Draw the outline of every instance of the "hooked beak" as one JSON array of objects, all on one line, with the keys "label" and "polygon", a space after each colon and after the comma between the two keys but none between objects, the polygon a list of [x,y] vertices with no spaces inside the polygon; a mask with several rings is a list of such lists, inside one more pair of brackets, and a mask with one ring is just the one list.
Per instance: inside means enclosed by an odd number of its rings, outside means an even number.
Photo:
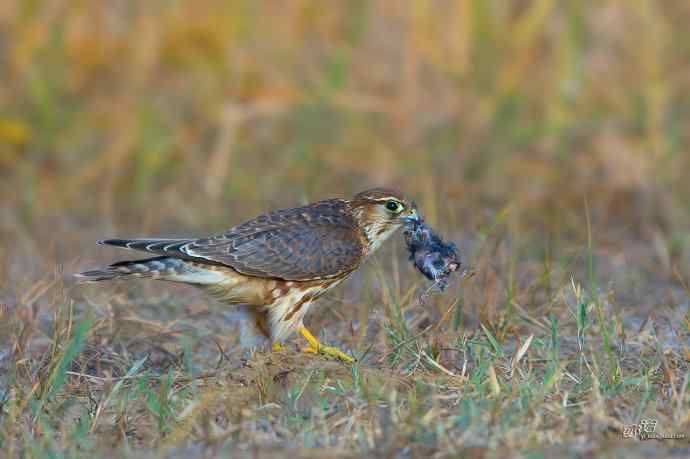
[{"label": "hooked beak", "polygon": [[419,223],[421,220],[420,216],[418,212],[417,207],[415,203],[412,203],[411,208],[410,214],[405,216],[400,217],[400,221],[401,220],[405,223]]}]

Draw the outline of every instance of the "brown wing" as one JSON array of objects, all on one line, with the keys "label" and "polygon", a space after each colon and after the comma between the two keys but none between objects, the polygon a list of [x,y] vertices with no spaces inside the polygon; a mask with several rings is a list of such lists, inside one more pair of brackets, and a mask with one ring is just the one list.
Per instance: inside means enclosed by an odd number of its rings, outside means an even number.
[{"label": "brown wing", "polygon": [[359,230],[351,216],[346,211],[344,200],[334,199],[312,204],[307,206],[279,211],[263,215],[216,236],[197,240],[181,239],[111,239],[100,243],[193,260],[203,260],[229,266],[244,274],[261,277],[267,277],[298,281],[313,280],[338,276],[356,269],[365,253],[358,235]]},{"label": "brown wing", "polygon": [[181,248],[185,254],[230,266],[244,274],[263,277],[273,277],[288,280],[302,281],[333,277],[352,271],[359,265],[364,252],[355,222],[345,210],[344,200],[328,200],[302,207],[265,214],[215,237],[197,240]]}]

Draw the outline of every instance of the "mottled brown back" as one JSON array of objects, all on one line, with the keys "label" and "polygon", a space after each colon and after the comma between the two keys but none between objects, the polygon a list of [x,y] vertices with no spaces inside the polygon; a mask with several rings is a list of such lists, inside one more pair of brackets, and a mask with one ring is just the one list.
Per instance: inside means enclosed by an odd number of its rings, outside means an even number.
[{"label": "mottled brown back", "polygon": [[101,241],[105,244],[198,261],[204,261],[228,266],[245,275],[296,281],[305,281],[337,277],[355,270],[365,255],[362,232],[347,208],[347,202],[341,199],[331,199],[304,206],[267,213],[215,236],[195,240],[151,239],[114,239]]}]

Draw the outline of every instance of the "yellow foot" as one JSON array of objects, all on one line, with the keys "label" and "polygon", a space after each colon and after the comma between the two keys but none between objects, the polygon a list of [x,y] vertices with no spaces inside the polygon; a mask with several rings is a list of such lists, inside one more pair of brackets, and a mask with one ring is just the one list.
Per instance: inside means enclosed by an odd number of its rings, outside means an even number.
[{"label": "yellow foot", "polygon": [[324,346],[312,335],[306,327],[302,326],[299,329],[300,334],[306,339],[309,344],[308,348],[303,348],[303,352],[313,354],[322,354],[337,358],[347,363],[354,363],[355,359],[334,347]]},{"label": "yellow foot", "polygon": [[283,350],[281,343],[277,342],[273,342],[272,345],[272,351],[275,352],[279,352]]}]

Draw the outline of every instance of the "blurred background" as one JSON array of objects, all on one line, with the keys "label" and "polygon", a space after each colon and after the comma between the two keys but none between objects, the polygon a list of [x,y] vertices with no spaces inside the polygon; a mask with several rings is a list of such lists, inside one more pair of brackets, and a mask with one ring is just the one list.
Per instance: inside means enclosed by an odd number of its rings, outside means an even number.
[{"label": "blurred background", "polygon": [[[116,235],[201,235],[217,232],[264,211],[334,196],[348,196],[367,187],[393,184],[417,200],[427,219],[444,234],[457,240],[470,257],[485,249],[484,276],[494,266],[501,292],[561,260],[570,277],[589,238],[604,271],[626,268],[625,288],[634,304],[644,302],[633,292],[689,276],[690,156],[690,3],[683,1],[622,0],[586,1],[521,0],[353,1],[136,1],[2,0],[0,8],[0,292],[12,304],[26,285],[53,274],[56,264],[69,273],[112,258],[114,253],[93,245],[97,238]],[[505,258],[493,257],[505,245]]]},{"label": "blurred background", "polygon": [[[663,433],[686,432],[690,318],[690,8],[688,0],[289,0],[0,0],[0,450],[27,449],[30,457],[98,455],[136,447],[233,438],[237,424],[240,444],[332,447],[371,456],[366,438],[382,437],[387,448],[408,442],[398,457],[429,457],[449,451],[448,445],[506,446],[496,458],[570,439],[566,454],[595,455],[597,443],[610,440],[646,412]],[[401,237],[395,237],[343,286],[321,300],[305,322],[324,341],[362,357],[357,368],[303,357],[292,339],[287,353],[255,354],[247,366],[230,313],[190,287],[151,282],[75,285],[72,274],[138,255],[94,244],[104,237],[197,237],[217,233],[264,212],[331,197],[347,197],[368,187],[396,186],[416,201],[430,225],[457,245],[476,275],[421,303],[415,300],[430,285],[409,264]],[[422,349],[463,378],[468,364],[472,380],[443,378],[437,367],[419,368]],[[525,377],[512,357],[535,337]],[[594,365],[591,383],[582,363],[584,338]],[[660,444],[650,445],[640,457],[662,454]],[[136,383],[119,385],[141,369]],[[204,453],[180,449],[180,458]],[[189,435],[196,418],[202,427]]]}]

